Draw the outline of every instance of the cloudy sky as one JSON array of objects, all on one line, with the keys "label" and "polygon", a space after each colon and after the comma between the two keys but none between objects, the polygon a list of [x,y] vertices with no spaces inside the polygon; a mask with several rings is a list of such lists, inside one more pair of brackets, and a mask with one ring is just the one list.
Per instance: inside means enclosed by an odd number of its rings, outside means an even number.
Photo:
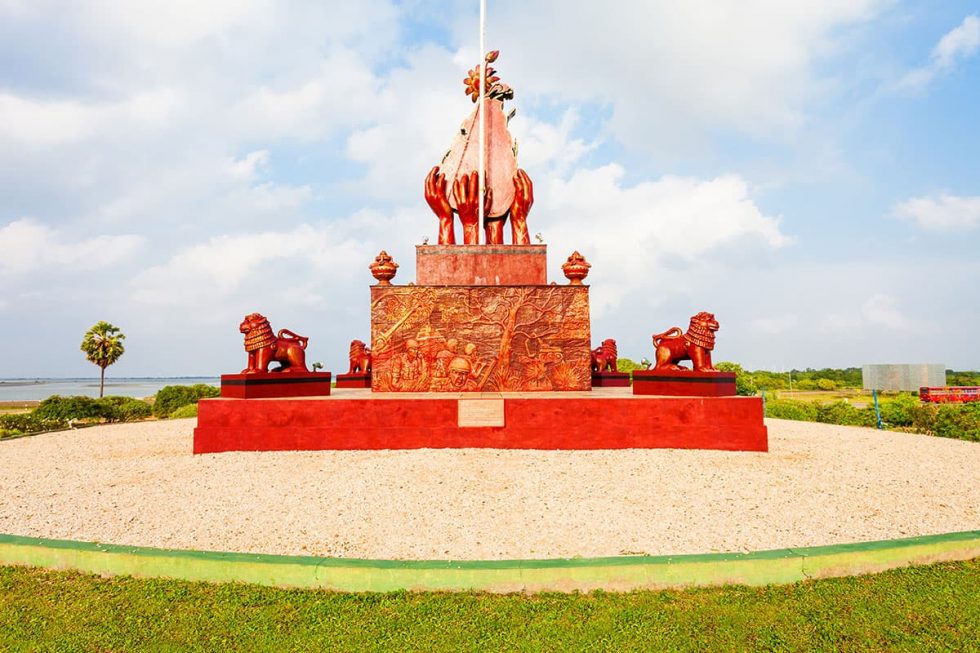
[{"label": "cloudy sky", "polygon": [[[536,191],[529,227],[548,242],[550,277],[564,282],[559,265],[574,248],[591,260],[593,339],[615,338],[624,357],[652,356],[649,338],[701,310],[715,311],[721,325],[715,358],[770,369],[858,365],[874,362],[938,362],[959,369],[980,367],[980,11],[975,2],[878,0],[733,0],[554,2],[489,0],[488,47],[502,50],[496,68],[516,93],[511,128]],[[127,353],[109,372],[115,376],[212,375],[245,366],[238,324],[245,312],[263,311],[274,324],[312,337],[308,357],[345,372],[348,342],[369,337],[369,263],[383,247],[401,264],[396,283],[414,280],[414,245],[436,237],[436,222],[422,198],[422,179],[443,154],[470,107],[460,82],[479,57],[477,1],[286,1],[0,0],[0,377],[95,375],[77,348],[86,328],[107,319],[127,333]]]}]

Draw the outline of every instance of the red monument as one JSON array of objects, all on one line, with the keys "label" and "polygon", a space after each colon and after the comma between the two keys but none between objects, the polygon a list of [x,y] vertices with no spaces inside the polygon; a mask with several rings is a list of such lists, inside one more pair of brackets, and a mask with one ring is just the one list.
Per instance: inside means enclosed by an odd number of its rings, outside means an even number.
[{"label": "red monument", "polygon": [[[686,333],[676,327],[654,337],[657,367],[633,373],[633,391],[628,390],[629,375],[618,372],[615,340],[606,338],[596,350],[591,347],[589,287],[583,283],[592,265],[574,251],[561,267],[568,283],[547,282],[546,246],[529,243],[527,219],[534,200],[532,179],[519,167],[503,104],[515,96],[488,65],[484,84],[478,66],[469,72],[465,89],[477,105],[456,135],[445,157],[424,177],[424,198],[438,220],[438,245],[416,246],[416,283],[393,284],[399,266],[385,250],[368,266],[377,283],[370,288],[371,344],[352,341],[348,374],[338,376],[337,391],[328,397],[251,400],[229,399],[223,388],[222,399],[201,400],[193,447],[196,453],[242,450],[372,449],[447,447],[566,449],[635,448],[701,448],[767,451],[761,399],[734,396],[734,376],[717,372],[710,364],[717,322],[709,313],[698,313]],[[282,372],[303,364],[286,356]],[[285,378],[287,374],[262,372],[259,376]],[[485,64],[496,62],[498,52],[489,53]],[[460,224],[462,244],[457,244],[456,219]],[[691,359],[693,371],[677,365]],[[511,244],[504,244],[508,219]]]}]

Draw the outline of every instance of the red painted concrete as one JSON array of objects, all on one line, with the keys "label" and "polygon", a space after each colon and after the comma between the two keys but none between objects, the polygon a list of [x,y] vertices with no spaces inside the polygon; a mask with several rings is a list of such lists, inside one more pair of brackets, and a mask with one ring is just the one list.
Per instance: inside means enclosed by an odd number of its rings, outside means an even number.
[{"label": "red painted concrete", "polygon": [[636,370],[632,373],[633,379],[633,395],[723,397],[736,395],[735,373],[658,370]]},{"label": "red painted concrete", "polygon": [[592,387],[628,387],[630,384],[630,374],[626,373],[612,372],[605,372],[597,373],[593,372],[591,379]]},{"label": "red painted concrete", "polygon": [[221,398],[248,399],[294,397],[313,397],[330,395],[331,385],[331,372],[306,372],[278,373],[230,374],[221,376]]},{"label": "red painted concrete", "polygon": [[416,285],[547,285],[546,245],[425,245],[416,247],[417,258],[416,273]]},{"label": "red painted concrete", "polygon": [[371,388],[371,374],[338,374],[336,377],[336,388]]},{"label": "red painted concrete", "polygon": [[345,399],[338,393],[331,398],[259,400],[207,399],[199,403],[198,427],[194,431],[194,454],[233,451],[406,449],[425,448],[590,449],[669,448],[767,451],[767,431],[763,423],[761,399],[746,397],[633,397],[626,394],[614,397],[504,398],[504,427],[458,427],[458,398],[406,397],[375,399],[370,397]]}]

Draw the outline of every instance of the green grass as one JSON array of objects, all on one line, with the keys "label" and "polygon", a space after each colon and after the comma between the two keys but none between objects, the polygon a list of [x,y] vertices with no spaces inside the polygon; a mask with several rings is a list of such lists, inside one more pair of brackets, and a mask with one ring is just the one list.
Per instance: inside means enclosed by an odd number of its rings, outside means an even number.
[{"label": "green grass", "polygon": [[980,559],[972,561],[901,569],[870,576],[823,580],[761,588],[738,586],[657,592],[519,595],[420,593],[352,594],[270,588],[238,584],[208,584],[123,577],[106,579],[84,574],[0,566],[0,651],[220,651],[399,650],[437,651],[732,650],[868,651],[977,650],[980,639]]}]

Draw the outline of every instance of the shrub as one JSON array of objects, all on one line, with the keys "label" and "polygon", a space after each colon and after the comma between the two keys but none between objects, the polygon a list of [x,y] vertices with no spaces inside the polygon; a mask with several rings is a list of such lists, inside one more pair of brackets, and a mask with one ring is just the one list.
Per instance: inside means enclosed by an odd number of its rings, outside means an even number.
[{"label": "shrub", "polygon": [[736,373],[736,391],[738,395],[747,396],[755,396],[758,392],[758,386],[752,374],[745,372],[741,365],[730,362],[725,361],[715,364],[716,369],[725,372]]},{"label": "shrub", "polygon": [[907,427],[913,425],[915,411],[920,408],[920,400],[915,396],[904,392],[893,399],[880,402],[880,408],[883,421],[890,426],[898,426]]},{"label": "shrub", "polygon": [[797,402],[785,400],[771,400],[766,402],[766,417],[802,421],[816,421],[816,408],[814,404],[803,402]]},{"label": "shrub", "polygon": [[108,396],[96,401],[112,406],[115,413],[115,418],[108,421],[120,421],[125,422],[142,420],[151,416],[152,412],[151,406],[146,402],[142,400],[130,397],[116,396]]},{"label": "shrub", "polygon": [[161,389],[156,395],[152,410],[153,414],[158,417],[165,418],[181,407],[197,403],[199,399],[216,397],[220,395],[220,389],[204,384],[197,384],[192,386],[167,386]]},{"label": "shrub", "polygon": [[873,407],[859,409],[844,401],[840,401],[816,406],[816,421],[829,424],[863,426],[876,426],[876,419]]},{"label": "shrub", "polygon": [[802,391],[811,391],[817,389],[817,385],[815,381],[811,379],[804,379],[796,382],[796,389]]},{"label": "shrub", "polygon": [[42,420],[57,420],[65,423],[69,420],[97,420],[106,419],[113,422],[118,418],[118,412],[112,403],[97,400],[90,397],[80,396],[62,397],[58,395],[53,395],[40,403],[31,414]]},{"label": "shrub", "polygon": [[169,415],[169,418],[174,419],[179,419],[197,417],[198,413],[198,407],[196,403],[186,405],[179,408]]},{"label": "shrub", "polygon": [[7,437],[15,435],[51,430],[55,430],[67,427],[67,420],[55,418],[43,418],[37,417],[33,412],[25,414],[14,414],[0,415],[0,437]]},{"label": "shrub", "polygon": [[932,433],[936,436],[959,439],[976,442],[980,442],[980,403],[973,402],[965,404],[957,405],[953,404],[941,405],[936,412]]},{"label": "shrub", "polygon": [[832,391],[837,389],[837,383],[830,379],[825,378],[821,378],[816,380],[816,385],[817,389],[824,391]]},{"label": "shrub", "polygon": [[622,373],[630,373],[637,369],[644,369],[644,366],[628,358],[617,358],[617,370]]}]

